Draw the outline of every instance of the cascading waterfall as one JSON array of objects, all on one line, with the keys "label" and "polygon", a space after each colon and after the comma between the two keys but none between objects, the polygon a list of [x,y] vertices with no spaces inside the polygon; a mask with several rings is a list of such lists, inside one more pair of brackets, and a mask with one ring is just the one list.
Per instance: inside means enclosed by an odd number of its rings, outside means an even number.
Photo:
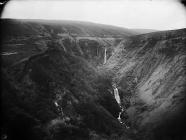
[{"label": "cascading waterfall", "polygon": [[64,115],[62,107],[59,105],[57,101],[54,101],[54,103],[56,107],[59,112],[59,113],[62,117]]},{"label": "cascading waterfall", "polygon": [[106,64],[107,58],[107,48],[105,46],[104,53],[104,64]]},{"label": "cascading waterfall", "polygon": [[124,111],[124,109],[121,105],[121,102],[118,90],[116,84],[113,84],[114,94],[115,99],[119,105],[121,109],[121,113],[120,111],[119,114],[118,119],[121,124],[125,125],[125,126],[128,130],[129,127],[125,124],[126,123],[121,120],[121,116]]},{"label": "cascading waterfall", "polygon": [[120,103],[121,103],[119,94],[118,90],[116,86],[114,86],[114,96],[118,104],[120,105]]},{"label": "cascading waterfall", "polygon": [[119,122],[123,125],[128,129],[130,128],[125,124],[125,122],[121,120],[121,116],[124,111],[124,110],[121,106],[121,112],[119,112],[119,117],[118,118]]}]

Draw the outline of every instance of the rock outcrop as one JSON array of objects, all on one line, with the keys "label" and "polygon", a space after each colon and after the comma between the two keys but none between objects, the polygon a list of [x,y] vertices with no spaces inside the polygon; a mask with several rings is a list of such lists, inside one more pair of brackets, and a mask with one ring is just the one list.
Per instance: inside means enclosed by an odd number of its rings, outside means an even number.
[{"label": "rock outcrop", "polygon": [[[12,140],[16,139],[27,140],[47,140],[74,139],[86,140],[91,139],[95,140],[100,139],[153,140],[185,139],[184,130],[186,129],[185,122],[186,113],[185,108],[186,93],[185,92],[186,75],[185,71],[186,53],[186,29],[160,32],[138,35],[134,32],[129,30],[97,24],[80,22],[54,21],[13,20],[7,19],[1,21],[1,27],[3,36],[1,44],[2,48],[2,121],[3,122],[2,131],[3,137]],[[113,83],[117,84],[117,94],[118,104],[115,99],[114,94]]]},{"label": "rock outcrop", "polygon": [[[112,34],[112,32],[102,31],[96,34],[91,30],[95,25],[88,26],[85,32],[78,31],[78,36],[72,35],[71,30],[80,28],[80,26],[75,27],[64,25],[65,31],[71,33],[63,33],[59,34],[50,30],[52,30],[63,27],[61,24],[59,27],[53,23],[50,26],[43,23],[36,23],[20,21],[11,21],[5,25],[6,32],[2,42],[2,71],[3,79],[2,92],[3,128],[3,135],[12,140],[17,139],[31,140],[38,139],[50,139],[54,140],[65,139],[90,139],[106,137],[107,138],[113,135],[117,136],[123,133],[125,130],[117,119],[120,109],[114,98],[108,91],[111,87],[104,83],[109,82],[106,78],[101,79],[96,67],[104,63],[104,49],[107,48],[107,58],[110,57],[114,46],[121,40],[121,36],[114,38],[116,34]],[[109,36],[105,36],[99,33],[104,33]],[[90,37],[94,34],[98,36]]]},{"label": "rock outcrop", "polygon": [[49,46],[48,44],[52,39],[58,42],[64,51],[73,55],[80,56],[84,58],[89,61],[92,65],[96,66],[100,66],[112,55],[114,47],[123,39],[135,34],[135,32],[129,30],[116,27],[97,24],[84,22],[62,21],[28,20],[21,20],[5,19],[1,19],[2,47],[2,54],[3,58],[5,57],[6,62],[2,65],[11,65],[14,63],[31,56],[42,52],[47,50]]},{"label": "rock outcrop", "polygon": [[186,42],[186,29],[177,30],[169,31],[152,33],[130,37],[129,39],[123,41],[119,44],[115,50],[115,52],[108,61],[104,67],[115,81],[119,84],[122,91],[122,95],[125,101],[127,96],[129,97],[130,107],[128,107],[127,112],[129,116],[129,119],[133,127],[138,129],[142,134],[144,139],[183,139],[184,135],[183,131],[185,130],[185,119],[186,111],[185,113],[186,91],[186,80],[185,69],[186,55],[186,50],[185,46]]}]

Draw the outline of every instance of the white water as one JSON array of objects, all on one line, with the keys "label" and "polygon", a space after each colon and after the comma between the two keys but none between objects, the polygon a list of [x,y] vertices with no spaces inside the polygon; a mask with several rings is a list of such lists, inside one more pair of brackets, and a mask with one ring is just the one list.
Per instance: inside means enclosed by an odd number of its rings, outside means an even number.
[{"label": "white water", "polygon": [[114,96],[118,104],[120,105],[121,102],[120,99],[119,93],[117,87],[115,87],[114,90]]},{"label": "white water", "polygon": [[121,108],[121,112],[119,112],[119,117],[117,118],[121,124],[123,124],[127,129],[131,128],[127,126],[124,121],[121,120],[121,115],[124,110],[125,109]]},{"label": "white water", "polygon": [[106,64],[107,60],[106,53],[107,55],[107,48],[105,46],[104,55],[104,64]]},{"label": "white water", "polygon": [[56,100],[54,103],[56,107],[60,107],[59,106],[57,102]]},{"label": "white water", "polygon": [[118,90],[116,86],[114,86],[114,96],[121,109],[121,112],[119,112],[119,115],[117,119],[118,119],[120,123],[124,125],[128,130],[130,128],[125,124],[126,123],[121,120],[121,115],[124,111],[124,108],[121,107],[121,102]]},{"label": "white water", "polygon": [[58,111],[60,112],[61,116],[63,116],[64,115],[62,107],[59,105],[57,101],[54,101],[54,103]]}]

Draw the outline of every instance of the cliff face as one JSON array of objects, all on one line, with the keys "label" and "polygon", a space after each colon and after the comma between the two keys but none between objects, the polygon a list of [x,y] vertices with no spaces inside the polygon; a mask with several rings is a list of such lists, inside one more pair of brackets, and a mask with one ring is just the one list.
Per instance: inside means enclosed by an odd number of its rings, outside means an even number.
[{"label": "cliff face", "polygon": [[[185,121],[186,114],[185,111],[185,72],[186,50],[185,46],[186,42],[186,29],[161,32],[156,32],[147,34],[131,36],[137,34],[126,29],[90,23],[60,21],[37,21],[15,20],[2,20],[1,25],[3,35],[3,39],[1,43],[2,53],[2,93],[3,121],[2,133],[11,140],[15,139],[32,140],[42,140],[46,139],[50,140],[71,139],[120,139],[147,140],[184,139]],[[113,95],[113,84],[118,91],[121,100],[122,112]],[[122,124],[117,120],[119,113],[121,120]]]},{"label": "cliff face", "polygon": [[[6,135],[12,139],[40,139],[43,135],[48,138],[57,140],[62,138],[73,139],[84,139],[95,138],[90,134],[92,133],[96,135],[104,135],[108,136],[114,134],[118,135],[126,129],[118,122],[117,117],[120,109],[117,103],[109,92],[107,91],[110,87],[106,85],[102,85],[105,80],[99,81],[100,77],[95,68],[90,65],[87,61],[82,58],[65,52],[58,44],[52,43],[52,46],[43,53],[32,56],[25,60],[15,64],[10,67],[3,68],[3,92],[2,96],[3,100],[3,129]],[[27,126],[27,130],[23,128]],[[35,129],[36,127],[40,130]]]},{"label": "cliff face", "polygon": [[[121,125],[117,119],[120,110],[119,106],[112,95],[108,90],[112,90],[110,79],[101,76],[97,70],[96,67],[103,63],[105,56],[105,49],[107,50],[106,55],[110,56],[115,45],[121,40],[121,36],[114,38],[112,32],[102,31],[96,34],[98,36],[89,36],[95,33],[85,27],[81,31],[78,30],[78,36],[73,36],[70,30],[79,29],[80,25],[76,25],[68,27],[65,33],[61,32],[59,34],[50,30],[61,28],[64,26],[59,27],[53,23],[49,26],[38,23],[23,22],[17,21],[13,21],[5,24],[4,37],[1,44],[2,48],[2,104],[3,115],[2,120],[3,124],[2,133],[11,140],[18,139],[28,140],[41,139],[49,139],[53,140],[66,139],[95,139],[108,138],[114,136],[122,135],[126,128]],[[86,29],[89,34],[88,36],[80,32]],[[109,34],[109,37],[104,37],[99,33]]]},{"label": "cliff face", "polygon": [[[102,65],[104,62],[104,58],[108,59],[112,55],[113,49],[122,39],[135,34],[135,33],[127,29],[125,29],[109,26],[91,23],[82,22],[64,21],[56,21],[34,20],[19,20],[3,19],[1,22],[2,44],[1,42],[2,50],[2,56],[5,57],[6,61],[5,65],[11,65],[14,63],[31,56],[40,53],[44,51],[48,48],[48,44],[51,40],[55,40],[65,51],[73,55],[80,56],[86,59],[95,66]],[[106,49],[106,54],[104,53]]]},{"label": "cliff face", "polygon": [[[183,138],[183,131],[185,128],[185,98],[186,94],[185,90],[186,86],[185,64],[186,60],[186,50],[185,46],[186,42],[186,30],[184,29],[172,31],[159,32],[142,35],[134,36],[128,39],[121,42],[117,47],[113,56],[112,56],[104,67],[112,77],[114,81],[116,81],[120,87],[123,97],[129,96],[128,102],[130,102],[130,107],[126,110],[129,116],[129,120],[132,126],[136,128],[143,133],[145,139],[179,139]],[[146,137],[147,132],[148,136]]]}]

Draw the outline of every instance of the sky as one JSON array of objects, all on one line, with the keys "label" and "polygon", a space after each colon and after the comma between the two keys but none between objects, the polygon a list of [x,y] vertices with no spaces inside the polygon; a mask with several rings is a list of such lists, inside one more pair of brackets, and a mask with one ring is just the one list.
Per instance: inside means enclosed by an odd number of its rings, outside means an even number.
[{"label": "sky", "polygon": [[186,12],[185,8],[179,1],[175,0],[12,0],[7,3],[2,13],[1,18],[31,19],[44,19],[67,20],[71,20],[86,21],[117,26],[128,28],[155,29],[158,30],[168,30],[173,29],[186,28]]}]

